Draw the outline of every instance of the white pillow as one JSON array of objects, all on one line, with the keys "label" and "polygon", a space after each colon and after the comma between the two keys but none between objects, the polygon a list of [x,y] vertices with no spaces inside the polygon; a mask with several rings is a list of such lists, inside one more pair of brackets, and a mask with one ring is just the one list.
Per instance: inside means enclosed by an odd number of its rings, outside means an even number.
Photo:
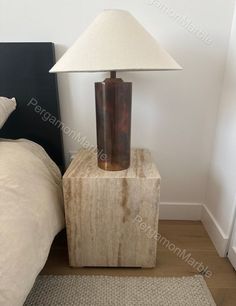
[{"label": "white pillow", "polygon": [[1,129],[6,121],[10,115],[16,108],[16,99],[14,98],[10,99],[5,97],[0,97],[0,129]]}]

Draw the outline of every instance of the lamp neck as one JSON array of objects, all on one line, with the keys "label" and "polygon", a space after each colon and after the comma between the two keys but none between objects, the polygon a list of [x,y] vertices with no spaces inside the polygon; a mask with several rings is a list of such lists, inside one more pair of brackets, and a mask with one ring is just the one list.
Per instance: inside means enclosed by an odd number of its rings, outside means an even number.
[{"label": "lamp neck", "polygon": [[112,79],[116,78],[116,71],[111,71],[110,74],[110,78]]}]

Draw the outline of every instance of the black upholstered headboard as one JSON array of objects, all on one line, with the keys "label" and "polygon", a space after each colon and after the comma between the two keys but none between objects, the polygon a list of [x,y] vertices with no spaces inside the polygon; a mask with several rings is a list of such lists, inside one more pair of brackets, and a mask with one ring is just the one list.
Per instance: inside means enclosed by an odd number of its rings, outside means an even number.
[{"label": "black upholstered headboard", "polygon": [[56,75],[48,72],[50,68],[54,65],[55,60],[54,55],[54,47],[53,43],[0,43],[0,96],[10,97],[15,97],[17,102],[17,109],[9,118],[4,126],[0,131],[0,138],[7,138],[11,139],[24,138],[34,141],[42,146],[62,170],[64,170],[64,159],[62,138],[60,126],[60,113]]}]

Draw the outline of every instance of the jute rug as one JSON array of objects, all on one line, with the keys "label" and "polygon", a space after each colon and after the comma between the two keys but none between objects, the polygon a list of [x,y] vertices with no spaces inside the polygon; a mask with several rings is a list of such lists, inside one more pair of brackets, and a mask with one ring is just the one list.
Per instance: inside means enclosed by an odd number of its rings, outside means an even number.
[{"label": "jute rug", "polygon": [[212,297],[202,276],[169,278],[135,277],[89,276],[39,276],[24,305],[42,306],[43,305],[57,306],[61,305],[66,306],[74,305],[93,306],[104,306],[108,305],[121,306],[125,305],[130,306],[146,305],[150,306],[155,305],[162,306],[166,305],[185,306],[195,306],[216,305]]}]

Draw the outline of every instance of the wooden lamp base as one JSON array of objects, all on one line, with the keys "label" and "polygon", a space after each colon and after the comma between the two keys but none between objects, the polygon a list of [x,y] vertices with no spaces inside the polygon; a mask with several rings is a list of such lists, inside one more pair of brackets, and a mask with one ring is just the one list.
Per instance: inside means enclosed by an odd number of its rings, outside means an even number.
[{"label": "wooden lamp base", "polygon": [[95,83],[96,107],[97,138],[98,158],[98,165],[100,169],[111,171],[118,171],[127,169],[130,165],[130,144],[131,122],[131,111],[132,89],[132,83],[128,82],[123,82],[121,78],[116,78],[116,73],[111,71],[111,77],[106,79],[102,82]]}]

